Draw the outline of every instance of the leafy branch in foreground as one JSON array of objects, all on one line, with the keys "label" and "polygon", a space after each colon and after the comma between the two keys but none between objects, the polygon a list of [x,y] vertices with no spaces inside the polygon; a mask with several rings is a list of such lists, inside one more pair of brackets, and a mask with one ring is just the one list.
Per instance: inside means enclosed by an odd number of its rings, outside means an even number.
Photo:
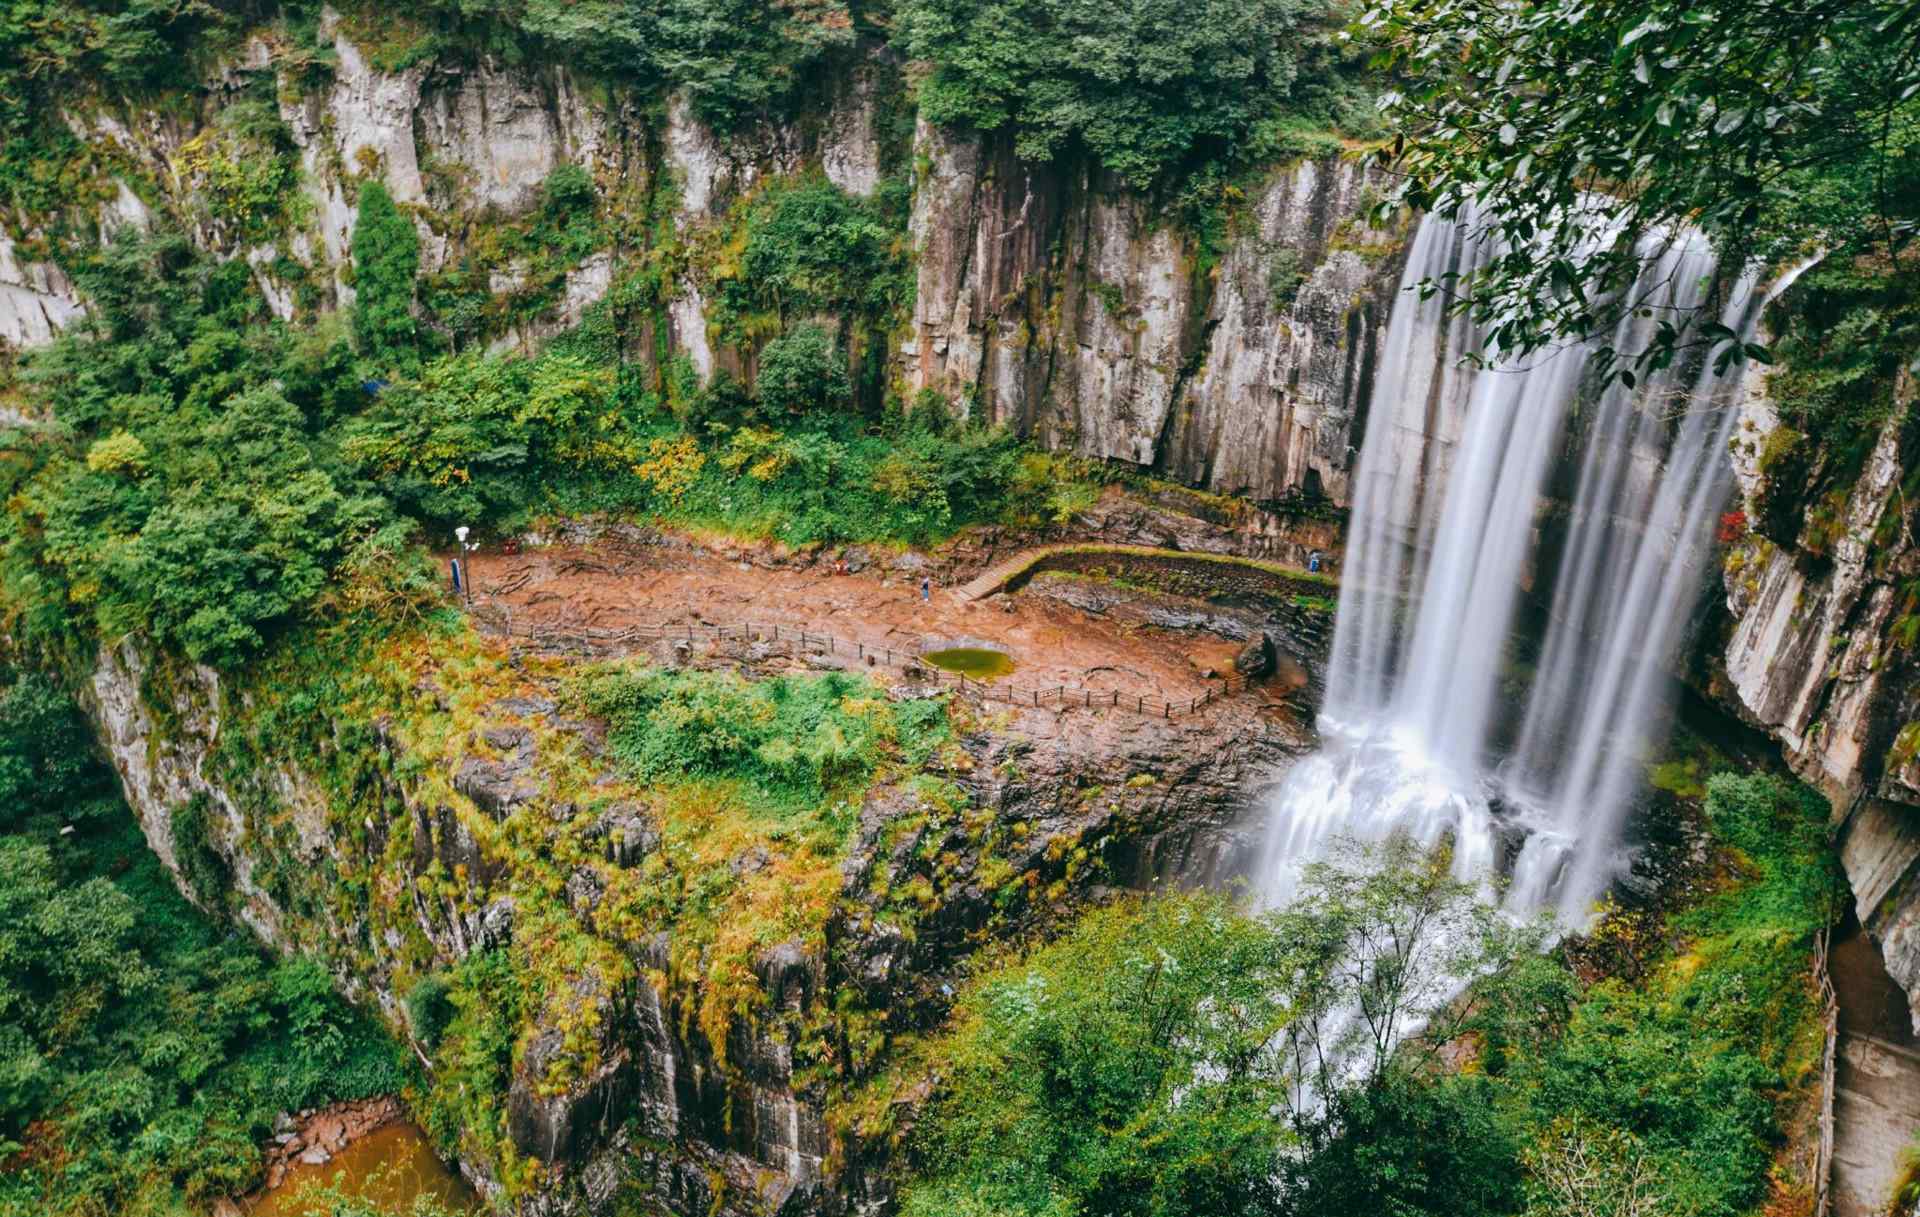
[{"label": "leafy branch in foreground", "polygon": [[1489,350],[1511,358],[1569,340],[1594,340],[1609,371],[1632,383],[1634,368],[1657,369],[1688,348],[1713,348],[1720,368],[1765,351],[1739,347],[1707,312],[1656,316],[1654,336],[1641,350],[1614,350],[1610,338],[1622,317],[1654,305],[1635,285],[1651,244],[1684,224],[1699,228],[1719,249],[1723,273],[1820,247],[1832,255],[1871,256],[1904,274],[1920,204],[1920,4],[1910,0],[1538,0],[1514,5],[1491,0],[1386,0],[1361,21],[1406,85],[1381,103],[1404,132],[1386,155],[1404,176],[1385,204],[1465,217],[1498,254],[1474,274],[1432,284],[1486,329]]}]

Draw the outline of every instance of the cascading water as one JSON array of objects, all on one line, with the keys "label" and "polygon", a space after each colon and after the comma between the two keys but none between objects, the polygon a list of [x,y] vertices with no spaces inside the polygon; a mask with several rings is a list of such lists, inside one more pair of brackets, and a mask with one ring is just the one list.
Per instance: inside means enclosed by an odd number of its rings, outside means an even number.
[{"label": "cascading water", "polygon": [[[1474,370],[1462,361],[1481,340],[1467,320],[1446,318],[1441,300],[1404,294],[1392,317],[1355,479],[1351,528],[1321,724],[1324,748],[1292,769],[1276,794],[1257,881],[1264,900],[1281,904],[1291,895],[1299,868],[1335,836],[1375,841],[1401,832],[1428,846],[1450,837],[1456,876],[1487,883],[1510,869],[1509,906],[1522,913],[1553,906],[1566,924],[1578,924],[1612,875],[1623,818],[1638,782],[1640,748],[1671,706],[1669,671],[1725,490],[1732,380],[1680,361],[1629,389],[1618,381],[1595,394],[1585,373],[1590,351],[1570,347],[1520,366]],[[1576,419],[1581,465],[1537,668],[1520,698],[1502,684],[1513,620],[1536,546],[1536,512],[1566,429]],[[1707,242],[1689,233],[1648,248],[1634,309],[1613,336],[1616,349],[1640,350],[1663,319],[1706,305],[1716,266]],[[1466,223],[1427,219],[1411,249],[1403,287],[1474,268],[1485,256]],[[1766,299],[1751,277],[1734,285],[1720,322],[1745,337]]]}]

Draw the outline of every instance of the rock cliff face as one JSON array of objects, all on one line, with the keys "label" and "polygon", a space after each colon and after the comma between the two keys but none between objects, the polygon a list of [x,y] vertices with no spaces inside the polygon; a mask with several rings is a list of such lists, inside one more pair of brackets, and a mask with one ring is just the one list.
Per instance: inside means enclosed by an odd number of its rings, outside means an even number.
[{"label": "rock cliff face", "polygon": [[1364,226],[1368,170],[1345,160],[1309,161],[1271,174],[1223,250],[1204,250],[1152,216],[1146,203],[1085,172],[1075,176],[1018,161],[1004,141],[959,141],[923,125],[917,140],[927,171],[917,190],[913,225],[919,271],[911,337],[901,348],[916,385],[945,390],[1051,446],[1150,468],[1173,480],[1267,500],[1305,489],[1345,501],[1355,411],[1364,407],[1387,310],[1400,275],[1400,236]]},{"label": "rock cliff face", "polygon": [[[856,63],[809,117],[720,139],[677,97],[661,107],[581,82],[565,65],[428,60],[385,71],[331,11],[319,27],[329,43],[327,70],[262,34],[210,80],[189,114],[100,105],[62,115],[93,152],[100,201],[61,222],[105,233],[167,217],[219,256],[246,258],[272,307],[283,317],[351,302],[351,240],[361,181],[381,179],[419,228],[423,282],[479,279],[493,300],[483,338],[495,347],[526,349],[579,323],[629,263],[678,240],[666,257],[682,267],[641,333],[627,334],[629,355],[644,362],[683,356],[703,380],[721,369],[751,378],[753,351],[730,351],[710,330],[698,240],[738,198],[766,179],[815,169],[850,195],[873,195],[886,175],[910,175],[916,290],[906,325],[892,337],[893,381],[903,393],[932,387],[1051,446],[1147,468],[1176,481],[1273,500],[1308,490],[1345,501],[1353,415],[1365,402],[1388,304],[1398,281],[1402,233],[1372,231],[1361,221],[1370,172],[1359,162],[1333,157],[1272,170],[1208,243],[1169,222],[1147,201],[1088,170],[1020,163],[1006,141],[920,127],[908,148],[898,130],[907,105],[897,67],[879,58]],[[273,96],[298,189],[268,233],[227,213],[197,167],[207,155],[265,155],[231,141],[220,116],[236,102]],[[633,225],[603,248],[556,265],[542,253],[501,253],[499,234],[538,209],[548,175],[565,164],[590,170],[607,210],[628,217],[670,211],[673,238]],[[83,300],[48,255],[48,226],[18,221],[0,236],[0,340],[18,347],[42,342],[83,313]]]},{"label": "rock cliff face", "polygon": [[1825,792],[1833,804],[1836,841],[1853,888],[1858,919],[1880,945],[1889,972],[1908,992],[1920,1027],[1920,713],[1920,669],[1915,656],[1916,575],[1920,575],[1911,475],[1920,464],[1920,441],[1910,417],[1920,391],[1909,371],[1895,388],[1896,411],[1878,435],[1860,470],[1812,502],[1781,513],[1776,501],[1794,498],[1807,471],[1779,455],[1786,446],[1774,409],[1757,386],[1747,394],[1733,456],[1743,503],[1730,528],[1757,526],[1730,549],[1725,569],[1726,604],[1733,624],[1709,688],[1723,704],[1773,736],[1798,775]]},{"label": "rock cliff face", "polygon": [[[319,749],[256,742],[274,691],[228,688],[209,670],[150,660],[130,643],[102,652],[88,688],[90,711],[151,847],[197,901],[221,904],[273,946],[326,959],[345,990],[407,1027],[402,1000],[416,980],[490,948],[537,955],[556,940],[596,944],[588,955],[555,964],[496,1103],[501,1140],[461,1140],[462,1167],[483,1189],[507,1188],[519,1213],[558,1216],[609,1213],[623,1188],[681,1213],[853,1212],[887,1196],[885,1148],[868,1145],[843,1106],[858,1069],[835,1084],[826,1060],[874,1059],[872,1023],[844,1020],[863,1008],[902,1031],[939,1019],[966,960],[986,932],[1057,915],[1094,883],[1137,883],[1232,851],[1234,822],[1286,760],[1311,742],[1288,715],[1239,704],[1166,720],[1087,709],[1006,709],[931,766],[961,801],[942,811],[911,781],[875,786],[858,809],[823,938],[780,941],[753,956],[747,1000],[715,1023],[672,916],[637,932],[630,921],[635,891],[657,891],[668,906],[693,878],[683,840],[663,834],[658,814],[611,776],[603,724],[563,717],[557,679],[460,709],[475,693],[420,670],[394,721],[307,721]],[[789,661],[758,647],[673,659],[764,674]],[[720,865],[737,880],[781,864],[751,841]],[[186,807],[201,809],[191,838],[179,829]],[[210,864],[221,877],[217,892],[195,884]],[[452,749],[422,750],[453,728]],[[592,781],[566,785],[581,762]]]}]

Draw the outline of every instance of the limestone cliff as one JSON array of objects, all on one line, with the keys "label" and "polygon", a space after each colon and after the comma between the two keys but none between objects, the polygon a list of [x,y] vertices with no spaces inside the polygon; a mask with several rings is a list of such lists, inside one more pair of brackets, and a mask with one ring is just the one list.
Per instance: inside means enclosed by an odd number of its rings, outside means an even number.
[{"label": "limestone cliff", "polygon": [[1853,889],[1858,919],[1880,945],[1890,974],[1906,989],[1920,1027],[1920,709],[1920,668],[1914,653],[1920,554],[1913,541],[1912,470],[1920,465],[1913,415],[1919,388],[1908,370],[1894,387],[1894,408],[1858,470],[1835,476],[1793,458],[1791,449],[1804,438],[1784,429],[1756,373],[1746,395],[1733,455],[1742,500],[1721,525],[1728,547],[1724,579],[1730,626],[1708,685],[1720,702],[1773,737],[1798,775],[1827,794],[1833,805],[1835,838]]},{"label": "limestone cliff", "polygon": [[[61,117],[86,146],[96,180],[70,215],[12,218],[0,233],[0,343],[42,343],[85,309],[57,254],[62,232],[88,239],[166,219],[224,258],[245,258],[273,310],[290,318],[352,301],[351,241],[360,182],[381,179],[420,231],[422,290],[469,326],[451,338],[522,351],[577,325],[629,275],[645,272],[652,294],[618,332],[628,358],[657,366],[682,358],[703,381],[721,370],[751,380],[755,350],[715,327],[709,296],[729,210],[768,180],[815,170],[851,196],[871,196],[890,175],[910,189],[914,296],[886,341],[892,392],[932,388],[1055,447],[1134,465],[1186,483],[1271,501],[1307,492],[1345,502],[1353,415],[1364,406],[1400,262],[1401,234],[1366,228],[1369,168],[1339,156],[1276,167],[1211,221],[1220,230],[1203,239],[1145,199],[1083,166],[1023,164],[1004,139],[902,125],[913,113],[899,67],[878,50],[852,63],[804,118],[718,138],[679,97],[658,105],[580,77],[566,65],[439,57],[414,62],[361,46],[348,19],[326,12],[320,49],[287,45],[282,34],[260,33],[185,106],[143,111],[121,102],[73,103]],[[541,246],[532,227],[548,177],[562,165],[590,171],[607,224],[589,252]],[[234,198],[232,166],[280,160],[285,173],[258,195]],[[267,109],[278,129],[269,136],[222,117],[241,105]]]},{"label": "limestone cliff", "polygon": [[1002,141],[961,141],[923,125],[917,139],[927,169],[917,189],[913,224],[919,271],[912,334],[902,347],[916,383],[964,395],[987,414],[1053,446],[1152,469],[1173,480],[1266,500],[1308,490],[1345,502],[1355,413],[1364,407],[1402,257],[1398,235],[1369,229],[1362,219],[1370,174],[1362,164],[1345,160],[1309,161],[1269,175],[1223,250],[1205,251],[1154,216],[1148,204],[1090,173],[1023,164]]},{"label": "limestone cliff", "polygon": [[[237,679],[147,654],[131,641],[100,653],[87,690],[90,713],[150,845],[193,898],[244,923],[269,944],[326,961],[344,990],[407,1031],[406,997],[425,976],[449,974],[476,960],[508,958],[523,987],[485,1086],[442,1084],[435,1071],[472,1070],[475,1057],[434,1055],[424,1118],[474,1181],[528,1216],[612,1213],[622,1191],[679,1214],[849,1213],[886,1198],[890,1182],[887,1140],[901,1114],[884,1088],[876,1111],[860,1091],[888,1062],[888,1043],[938,1021],[970,955],[984,943],[1067,914],[1096,884],[1137,884],[1233,855],[1237,818],[1309,737],[1292,717],[1243,702],[1165,718],[1074,707],[955,706],[953,742],[916,769],[875,782],[849,815],[845,844],[822,857],[778,825],[673,809],[673,791],[631,780],[610,746],[608,724],[582,711],[573,663],[459,629],[316,645]],[[823,660],[746,640],[694,646],[666,639],[648,654],[659,670],[741,671],[754,679],[815,670]],[[908,679],[891,690],[895,705],[928,695]],[[460,1108],[451,1128],[430,1113],[442,1097]],[[1237,627],[1285,631],[1255,614]]]}]

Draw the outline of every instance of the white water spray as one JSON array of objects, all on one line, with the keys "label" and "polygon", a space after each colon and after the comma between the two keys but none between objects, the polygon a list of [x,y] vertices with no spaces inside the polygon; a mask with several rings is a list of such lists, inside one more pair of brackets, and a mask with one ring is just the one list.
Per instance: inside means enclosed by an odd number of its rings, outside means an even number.
[{"label": "white water spray", "polygon": [[[1570,347],[1519,366],[1475,371],[1461,362],[1481,338],[1464,319],[1444,319],[1442,302],[1404,294],[1391,319],[1358,467],[1319,752],[1296,765],[1276,794],[1257,883],[1271,905],[1290,898],[1300,868],[1336,836],[1376,841],[1401,832],[1428,846],[1450,838],[1456,876],[1481,883],[1509,873],[1508,905],[1522,914],[1553,906],[1566,924],[1579,924],[1616,870],[1621,826],[1640,779],[1640,751],[1671,709],[1673,661],[1730,479],[1725,458],[1737,379],[1680,361],[1629,388],[1617,382],[1596,393],[1585,375],[1590,350]],[[1580,469],[1537,668],[1524,689],[1503,682],[1520,591],[1535,579],[1536,511],[1569,425],[1575,427]],[[1612,337],[1617,350],[1641,350],[1662,320],[1706,305],[1716,266],[1706,241],[1690,233],[1646,248],[1646,268],[1632,298],[1639,302]],[[1428,218],[1411,249],[1403,286],[1474,268],[1486,257],[1465,224]],[[1745,339],[1766,300],[1751,277],[1734,285],[1719,321]]]}]

